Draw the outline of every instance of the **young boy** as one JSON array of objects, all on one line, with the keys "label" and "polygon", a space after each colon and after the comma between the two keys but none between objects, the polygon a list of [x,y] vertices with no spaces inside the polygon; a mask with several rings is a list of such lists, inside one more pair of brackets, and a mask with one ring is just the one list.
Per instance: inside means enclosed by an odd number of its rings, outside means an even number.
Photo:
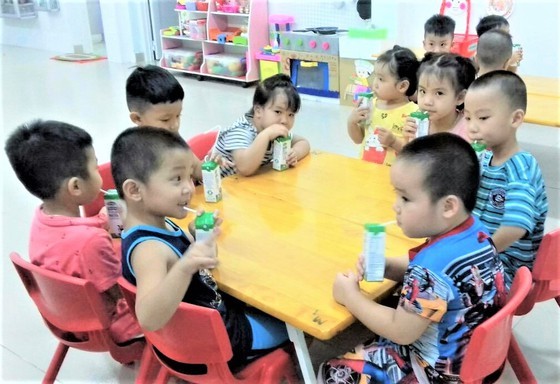
[{"label": "young boy", "polygon": [[[216,282],[210,271],[218,265],[216,243],[219,226],[207,240],[195,241],[190,234],[184,232],[166,217],[184,218],[187,213],[186,208],[195,192],[191,178],[193,169],[193,157],[188,145],[177,135],[165,130],[151,127],[128,128],[118,136],[112,147],[111,158],[112,171],[118,192],[127,204],[127,213],[122,240],[123,276],[137,287],[136,315],[142,328],[148,330],[158,330],[167,323],[182,301],[215,309],[222,315],[233,348],[233,357],[229,364],[234,369],[245,362],[248,357],[257,356],[265,350],[279,346],[288,340],[287,332],[284,324],[253,309],[247,309],[240,303],[218,291]],[[176,362],[178,370],[183,371],[189,369]]]},{"label": "young boy", "polygon": [[128,341],[142,333],[120,293],[116,282],[121,273],[120,257],[115,254],[110,236],[107,231],[107,216],[80,217],[79,207],[93,201],[99,193],[101,182],[91,136],[82,129],[62,122],[37,120],[20,126],[9,136],[5,147],[10,163],[18,178],[29,192],[43,201],[37,209],[32,223],[29,246],[30,261],[47,269],[91,281],[98,291],[102,292],[107,308],[113,319],[110,330],[114,340],[119,344]]},{"label": "young boy", "polygon": [[[129,76],[126,82],[126,98],[131,121],[138,126],[150,126],[165,129],[175,133],[179,132],[184,92],[182,86],[170,72],[158,66],[152,65],[137,67]],[[193,176],[196,181],[202,181],[201,161],[193,154],[194,171]],[[233,167],[232,163],[223,161],[218,157],[212,158],[220,163],[227,169]]]},{"label": "young boy", "polygon": [[470,137],[474,141],[483,143],[491,151],[486,151],[481,159],[481,181],[474,213],[487,227],[503,262],[506,275],[506,285],[510,285],[517,270],[521,266],[532,268],[535,256],[543,236],[544,224],[548,209],[547,199],[543,177],[537,161],[530,153],[520,150],[516,137],[516,131],[522,125],[527,103],[527,89],[521,78],[512,72],[502,70],[488,73],[475,80],[468,90],[465,101],[465,113]]},{"label": "young boy", "polygon": [[426,52],[433,52],[437,53],[446,52],[450,52],[453,44],[455,25],[455,21],[448,16],[437,14],[429,18],[424,25],[424,34],[423,47]]},{"label": "young boy", "polygon": [[[480,19],[476,27],[477,35],[480,39],[481,36],[488,31],[496,29],[501,30],[509,34],[510,34],[510,27],[509,23],[505,17],[498,15],[489,15]],[[522,49],[512,51],[512,55],[506,69],[512,72],[516,72],[519,64],[523,59],[523,53]]]},{"label": "young boy", "polygon": [[371,300],[362,294],[358,283],[363,277],[362,258],[358,264],[358,274],[351,272],[337,274],[333,288],[333,297],[375,334],[374,338],[340,358],[327,361],[319,367],[318,383],[342,382],[347,383],[374,382],[379,383],[416,382],[458,383],[462,359],[473,329],[496,312],[505,296],[502,276],[503,268],[484,226],[470,214],[475,204],[479,173],[477,157],[468,143],[458,136],[450,133],[438,133],[414,139],[404,147],[391,168],[391,182],[395,188],[396,198],[394,205],[397,223],[406,235],[413,238],[427,238],[426,243],[409,251],[409,257],[388,258],[384,277],[404,283],[397,309],[386,307]]},{"label": "young boy", "polygon": [[498,29],[493,29],[481,35],[478,41],[475,61],[478,65],[478,70],[477,75],[481,76],[486,73],[496,70],[503,70],[507,69],[512,55],[512,40],[510,35],[505,31]]}]

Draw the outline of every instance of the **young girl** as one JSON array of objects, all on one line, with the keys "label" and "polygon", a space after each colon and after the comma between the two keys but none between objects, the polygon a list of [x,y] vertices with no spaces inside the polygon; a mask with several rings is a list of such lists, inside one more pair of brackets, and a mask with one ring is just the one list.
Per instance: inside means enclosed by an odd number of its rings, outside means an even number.
[{"label": "young girl", "polygon": [[[373,100],[373,111],[358,107],[354,109],[348,118],[347,127],[350,138],[357,144],[361,144],[361,152],[360,157],[364,160],[377,163],[390,165],[395,157],[395,152],[400,150],[405,141],[401,139],[404,122],[404,118],[414,111],[418,109],[416,105],[408,99],[416,91],[417,83],[416,73],[419,65],[415,55],[410,49],[396,46],[384,53],[375,61],[372,90],[376,96]],[[371,113],[371,124],[366,127],[364,123]]]},{"label": "young girl", "polygon": [[[256,86],[252,109],[230,127],[221,131],[212,152],[219,153],[225,160],[235,164],[235,168],[221,168],[222,177],[238,173],[244,176],[253,175],[262,166],[271,162],[273,155],[272,142],[279,137],[287,137],[294,124],[295,115],[300,109],[300,97],[289,76],[282,74],[278,74],[265,80]],[[291,150],[288,155],[287,162],[289,166],[294,166],[309,153],[310,147],[307,140],[297,135],[292,135]]]},{"label": "young girl", "polygon": [[[466,123],[462,111],[464,99],[468,88],[475,78],[476,70],[471,60],[452,53],[435,54],[427,53],[421,62],[418,72],[418,106],[421,110],[429,113],[429,133],[448,132],[456,134],[469,141]],[[408,117],[404,129],[404,135],[407,141],[415,138],[417,127],[413,119]]]}]

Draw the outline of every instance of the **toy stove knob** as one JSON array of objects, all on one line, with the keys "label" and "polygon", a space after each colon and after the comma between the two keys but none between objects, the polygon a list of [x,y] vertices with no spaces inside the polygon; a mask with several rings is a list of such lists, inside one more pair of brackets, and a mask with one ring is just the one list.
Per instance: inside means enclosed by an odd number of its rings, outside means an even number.
[{"label": "toy stove knob", "polygon": [[330,47],[330,44],[327,42],[323,42],[321,46],[323,50],[327,51]]},{"label": "toy stove knob", "polygon": [[296,42],[296,46],[301,47],[303,47],[304,43],[303,39],[299,38],[301,39],[297,39]]},{"label": "toy stove knob", "polygon": [[313,49],[315,49],[317,46],[317,42],[315,40],[311,40],[309,43],[309,47]]}]

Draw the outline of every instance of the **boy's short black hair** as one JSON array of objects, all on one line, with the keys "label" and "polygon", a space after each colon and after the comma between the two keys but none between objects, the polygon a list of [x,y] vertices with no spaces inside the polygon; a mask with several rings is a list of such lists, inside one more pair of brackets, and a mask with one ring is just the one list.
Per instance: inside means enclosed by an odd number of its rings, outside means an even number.
[{"label": "boy's short black hair", "polygon": [[377,63],[386,64],[391,74],[396,77],[399,81],[408,80],[409,86],[406,92],[406,96],[412,96],[417,90],[417,73],[419,66],[419,62],[413,51],[407,48],[396,45],[391,49],[386,51],[379,56],[376,61]]},{"label": "boy's short black hair", "polygon": [[502,66],[511,58],[513,46],[511,35],[503,30],[497,29],[493,29],[481,35],[478,41],[476,54],[476,58],[479,63],[480,64],[487,67],[491,67]]},{"label": "boy's short black hair", "polygon": [[134,179],[146,184],[152,174],[160,168],[163,155],[166,151],[174,149],[183,149],[188,152],[190,149],[187,143],[178,135],[165,129],[145,126],[129,128],[122,132],[114,141],[111,152],[111,169],[115,184],[120,197],[124,198],[122,186],[125,180],[130,179]]},{"label": "boy's short black hair", "polygon": [[168,71],[156,65],[147,65],[143,67],[136,67],[134,71],[128,77],[126,83],[126,99],[128,108],[130,112],[134,112],[143,113],[149,106],[162,103],[173,103],[177,101],[182,101],[184,97],[184,90],[176,78]]},{"label": "boy's short black hair", "polygon": [[91,136],[84,129],[59,121],[50,121],[36,120],[21,125],[10,135],[5,144],[5,150],[11,165],[18,178],[29,192],[42,200],[53,199],[59,191],[63,183],[71,177],[79,177],[85,180],[89,180],[87,149],[93,149]]},{"label": "boy's short black hair", "polygon": [[424,36],[427,34],[433,34],[437,36],[444,36],[449,35],[454,36],[455,25],[455,21],[451,17],[444,15],[439,14],[435,14],[426,21],[424,25]]},{"label": "boy's short black hair", "polygon": [[463,203],[469,214],[475,206],[480,177],[480,171],[478,159],[470,144],[462,138],[452,133],[444,132],[424,136],[413,140],[404,146],[396,161],[408,161],[415,164],[421,164],[425,171],[424,187],[430,195],[432,202],[436,202],[443,197],[449,195],[456,195]]},{"label": "boy's short black hair", "polygon": [[290,77],[285,74],[276,74],[264,80],[256,86],[256,87],[253,99],[253,106],[250,112],[253,115],[255,106],[259,106],[263,107],[270,102],[273,101],[279,92],[283,92],[286,96],[288,101],[288,109],[294,113],[298,112],[301,106],[301,101],[299,93],[293,84]]},{"label": "boy's short black hair", "polygon": [[527,89],[523,80],[516,74],[510,71],[504,70],[498,70],[496,71],[492,71],[477,78],[471,85],[469,89],[477,89],[487,87],[495,87],[508,101],[508,103],[512,111],[518,109],[520,109],[526,112],[527,104]]},{"label": "boy's short black hair", "polygon": [[502,27],[509,26],[509,23],[505,17],[498,15],[487,15],[489,16],[482,17],[476,27],[477,36],[479,37],[486,32],[493,29]]}]

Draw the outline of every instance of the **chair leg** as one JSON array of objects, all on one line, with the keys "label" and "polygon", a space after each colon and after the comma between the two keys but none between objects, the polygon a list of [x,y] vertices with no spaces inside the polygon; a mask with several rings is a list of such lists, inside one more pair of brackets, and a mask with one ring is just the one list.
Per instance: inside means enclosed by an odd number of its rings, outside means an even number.
[{"label": "chair leg", "polygon": [[558,306],[560,306],[560,296],[556,296],[558,297],[555,297],[556,303],[557,301]]},{"label": "chair leg", "polygon": [[516,376],[520,383],[527,384],[537,384],[537,381],[532,372],[527,362],[524,357],[522,352],[513,334],[512,335],[508,352],[508,360]]},{"label": "chair leg", "polygon": [[158,384],[167,384],[169,377],[170,376],[168,371],[165,367],[161,366],[155,382]]},{"label": "chair leg", "polygon": [[154,356],[152,351],[152,347],[148,344],[146,344],[140,361],[140,365],[138,373],[134,384],[148,384],[153,383],[156,376],[161,366],[158,360]]},{"label": "chair leg", "polygon": [[51,361],[45,375],[42,384],[52,384],[56,379],[57,375],[66,355],[69,348],[68,346],[60,342],[59,343]]}]

